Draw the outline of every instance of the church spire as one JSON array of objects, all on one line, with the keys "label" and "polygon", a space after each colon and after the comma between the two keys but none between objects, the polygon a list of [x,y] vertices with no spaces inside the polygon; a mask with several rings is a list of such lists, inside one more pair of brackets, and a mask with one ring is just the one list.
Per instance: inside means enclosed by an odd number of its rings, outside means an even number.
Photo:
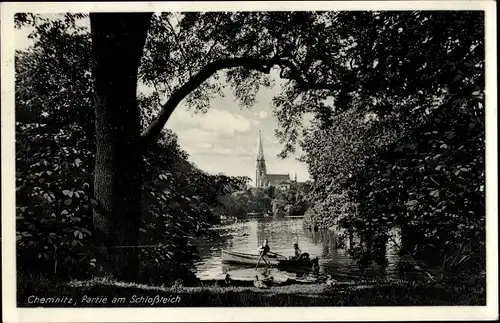
[{"label": "church spire", "polygon": [[261,137],[261,132],[259,129],[258,146],[257,160],[264,160],[264,156]]},{"label": "church spire", "polygon": [[259,129],[258,148],[257,158],[256,171],[256,187],[263,187],[267,186],[267,174],[262,144],[261,136],[261,132]]}]

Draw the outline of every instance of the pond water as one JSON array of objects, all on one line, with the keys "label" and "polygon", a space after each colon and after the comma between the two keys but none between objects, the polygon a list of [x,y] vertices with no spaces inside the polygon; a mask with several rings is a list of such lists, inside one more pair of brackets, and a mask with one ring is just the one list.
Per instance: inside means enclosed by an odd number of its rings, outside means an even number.
[{"label": "pond water", "polygon": [[[338,280],[352,280],[376,278],[385,278],[404,279],[411,275],[413,279],[418,278],[420,273],[412,270],[407,259],[398,254],[398,241],[388,241],[385,250],[384,260],[368,263],[364,263],[354,259],[347,251],[348,241],[342,241],[338,233],[330,230],[318,231],[309,230],[304,227],[302,218],[288,218],[278,219],[270,217],[268,218],[256,218],[241,220],[235,223],[218,227],[221,238],[214,242],[203,240],[199,241],[197,246],[200,252],[201,261],[196,264],[196,274],[201,279],[220,279],[225,277],[225,273],[229,273],[233,278],[242,279],[253,279],[257,273],[267,275],[271,273],[274,277],[301,279],[313,279],[330,274]],[[254,254],[258,254],[257,248],[267,237],[272,252],[288,256],[293,255],[293,244],[298,243],[302,251],[310,254],[311,258],[319,256],[319,270],[315,272],[311,271],[301,272],[286,272],[276,269],[260,268],[237,266],[223,264],[221,260],[221,249]]]}]

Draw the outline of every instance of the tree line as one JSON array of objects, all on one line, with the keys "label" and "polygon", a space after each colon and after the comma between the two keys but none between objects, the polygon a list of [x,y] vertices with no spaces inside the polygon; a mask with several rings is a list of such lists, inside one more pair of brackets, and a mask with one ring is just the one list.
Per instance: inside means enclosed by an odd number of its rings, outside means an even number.
[{"label": "tree line", "polygon": [[303,215],[309,207],[309,202],[308,197],[310,182],[300,183],[291,182],[289,189],[283,190],[277,188],[273,186],[263,188],[257,187],[250,187],[244,190],[237,190],[220,198],[223,205],[222,212],[227,216],[233,218],[246,218],[252,213],[277,217],[292,216],[299,216]]}]

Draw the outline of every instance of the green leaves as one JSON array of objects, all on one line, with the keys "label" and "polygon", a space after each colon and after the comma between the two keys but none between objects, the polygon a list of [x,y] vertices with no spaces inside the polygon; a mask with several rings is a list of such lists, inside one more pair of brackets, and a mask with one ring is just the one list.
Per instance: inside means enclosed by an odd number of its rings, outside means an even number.
[{"label": "green leaves", "polygon": [[31,15],[31,21],[34,25],[32,46],[16,53],[16,121],[48,123],[58,126],[77,121],[90,131],[93,125],[92,101],[90,45],[88,33],[82,33],[81,27],[76,27],[74,22],[61,20],[62,16],[52,20],[43,17]]},{"label": "green leaves", "polygon": [[213,233],[209,228],[220,221],[218,211],[222,206],[219,200],[225,195],[242,186],[248,180],[244,178],[234,178],[223,175],[209,175],[188,162],[186,153],[178,145],[176,136],[170,132],[165,132],[163,139],[158,143],[153,145],[144,158],[147,166],[143,179],[144,186],[142,195],[143,203],[142,225],[140,231],[140,244],[157,244],[160,240],[166,247],[151,249],[145,249],[141,251],[141,260],[146,267],[156,263],[160,266],[165,266],[165,263],[180,262],[186,262],[196,258],[197,252],[189,247],[192,238],[202,235],[209,235]]},{"label": "green leaves", "polygon": [[418,201],[414,200],[413,200],[406,202],[405,205],[410,207],[414,206],[418,204]]},{"label": "green leaves", "polygon": [[[474,102],[465,92],[470,93],[470,88],[478,88],[482,94],[484,69],[471,64],[464,64],[472,48],[483,41],[482,15],[423,13],[416,15],[404,13],[339,13],[337,28],[356,40],[357,46],[346,51],[346,56],[354,61],[351,67],[357,74],[356,82],[340,77],[346,84],[363,84],[348,95],[333,90],[334,104],[321,104],[311,99],[306,111],[315,111],[315,118],[310,129],[303,132],[301,143],[313,182],[313,207],[307,212],[305,220],[308,226],[328,227],[338,223],[351,230],[376,235],[394,224],[415,234],[416,248],[420,245],[432,246],[430,253],[450,252],[449,246],[467,239],[471,245],[478,246],[484,241],[484,175],[484,112],[481,102]],[[279,120],[282,126],[291,128],[277,133],[286,142],[295,137],[293,120],[285,118],[292,111],[305,111],[304,106],[286,107],[287,111]],[[434,27],[442,28],[446,36],[433,34]],[[276,102],[284,106],[295,99],[292,94],[288,100]],[[479,53],[476,62],[484,61],[483,54]],[[456,39],[455,30],[461,30],[460,40]],[[372,113],[377,117],[370,121],[366,116]],[[439,23],[436,19],[445,17],[448,21]],[[439,91],[448,91],[446,96],[439,96]],[[455,93],[464,98],[456,101]],[[444,43],[447,47],[447,53],[443,53]],[[373,61],[379,62],[374,70]]]},{"label": "green leaves", "polygon": [[[91,161],[93,145],[87,138],[81,127],[73,123],[55,127],[48,122],[42,125],[21,122],[19,120],[16,129],[16,179],[18,186],[16,191],[17,215],[18,220],[16,224],[19,231],[28,233],[28,235],[17,234],[18,259],[24,268],[31,268],[33,258],[40,257],[33,270],[53,273],[54,269],[53,253],[56,247],[61,259],[72,259],[67,261],[58,261],[58,273],[68,270],[76,274],[86,270],[81,264],[84,258],[78,249],[88,245],[87,238],[91,235],[89,217],[86,207],[89,191],[88,182],[92,181],[92,174],[75,164],[75,160],[81,160],[81,166]],[[79,232],[75,237],[75,230]],[[73,242],[77,239],[78,243]]]},{"label": "green leaves", "polygon": [[75,237],[76,237],[80,239],[83,239],[84,236],[83,233],[78,230],[76,230],[73,232],[74,236]]},{"label": "green leaves", "polygon": [[439,190],[432,190],[429,194],[430,196],[435,197],[439,197]]}]

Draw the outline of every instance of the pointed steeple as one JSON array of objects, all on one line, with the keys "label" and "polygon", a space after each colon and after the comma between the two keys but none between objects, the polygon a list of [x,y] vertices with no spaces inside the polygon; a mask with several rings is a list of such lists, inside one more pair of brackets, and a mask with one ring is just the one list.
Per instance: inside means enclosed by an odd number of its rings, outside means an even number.
[{"label": "pointed steeple", "polygon": [[297,173],[295,173],[295,182],[297,182]]},{"label": "pointed steeple", "polygon": [[264,156],[261,137],[261,132],[259,129],[258,145],[257,160],[264,160]]},{"label": "pointed steeple", "polygon": [[263,187],[267,186],[267,174],[262,144],[261,136],[261,132],[259,129],[258,148],[257,156],[256,169],[256,187]]}]

